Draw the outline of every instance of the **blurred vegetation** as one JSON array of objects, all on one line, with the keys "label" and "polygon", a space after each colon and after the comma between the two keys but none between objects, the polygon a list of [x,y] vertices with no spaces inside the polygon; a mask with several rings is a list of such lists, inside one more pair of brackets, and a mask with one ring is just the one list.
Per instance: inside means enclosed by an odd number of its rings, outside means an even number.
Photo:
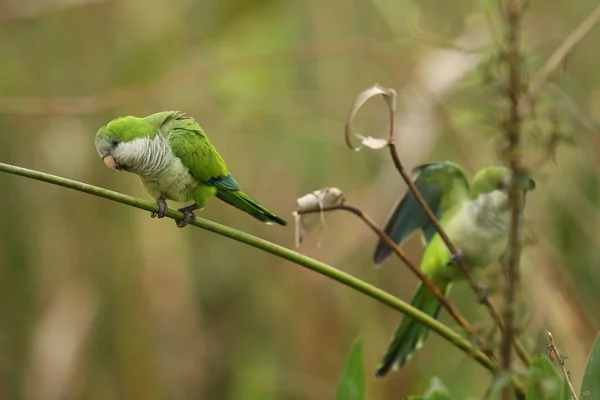
[{"label": "blurred vegetation", "polygon": [[[406,166],[444,158],[465,164],[469,172],[498,161],[495,63],[487,57],[492,44],[487,16],[495,12],[495,1],[331,1],[142,0],[0,1],[0,161],[37,169],[148,199],[135,175],[108,173],[94,150],[93,136],[100,125],[119,115],[145,115],[168,109],[182,110],[198,119],[244,189],[280,216],[290,215],[297,197],[322,186],[340,186],[347,197],[381,222],[405,188],[385,153],[347,151],[342,136],[345,116],[356,95],[375,81],[397,90],[400,96],[398,148]],[[425,392],[433,375],[439,376],[455,399],[476,398],[491,384],[492,376],[434,334],[404,369],[378,381],[372,373],[401,316],[357,292],[259,251],[197,229],[176,230],[171,221],[153,221],[147,213],[60,188],[2,174],[0,180],[0,399],[332,399],[350,346],[359,333],[364,339],[367,399],[390,399]],[[537,112],[548,121],[552,117],[568,144],[557,147],[556,160],[533,170],[539,187],[528,200],[526,227],[534,243],[523,250],[519,327],[530,350],[543,353],[547,344],[545,330],[552,331],[577,386],[582,379],[587,355],[600,325],[599,155],[600,76],[597,72],[598,26],[577,46],[557,80],[562,96],[542,96]],[[356,218],[329,213],[321,242],[317,231],[299,249],[408,300],[415,286],[415,277],[395,259],[376,271],[369,261],[376,239]],[[572,1],[532,1],[524,25],[528,67],[534,72],[577,24],[597,5],[591,0]],[[293,229],[265,226],[220,202],[213,200],[201,215],[287,246],[293,246]],[[451,297],[469,319],[489,328],[489,317],[465,285]],[[387,116],[383,107],[366,105],[356,127],[373,136],[385,131]],[[528,161],[534,164],[544,148],[542,139],[532,142]],[[411,258],[420,259],[420,244],[416,236],[406,247]],[[482,51],[465,51],[446,45],[454,41]],[[488,272],[490,283],[501,274],[497,265]],[[454,326],[447,314],[440,319]]]}]

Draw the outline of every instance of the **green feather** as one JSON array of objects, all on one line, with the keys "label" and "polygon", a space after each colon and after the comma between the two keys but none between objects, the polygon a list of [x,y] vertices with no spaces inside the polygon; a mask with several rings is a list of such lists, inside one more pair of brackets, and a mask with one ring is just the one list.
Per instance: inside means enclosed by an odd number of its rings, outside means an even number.
[{"label": "green feather", "polygon": [[181,159],[183,165],[187,167],[194,178],[201,182],[208,184],[211,179],[215,179],[229,175],[225,162],[210,142],[200,126],[192,120],[188,119],[173,121],[170,125],[169,144],[174,154]]},{"label": "green feather", "polygon": [[[407,315],[405,315],[384,355],[380,364],[377,368],[376,377],[383,377],[392,369],[398,369],[408,360],[409,360],[416,350],[421,347],[427,337],[429,332],[429,328]],[[420,283],[412,300],[411,305],[436,319],[440,310],[441,304],[432,292],[421,283]],[[451,284],[447,281],[436,285],[443,294],[448,295]]]},{"label": "green feather", "polygon": [[[440,219],[443,212],[468,195],[468,181],[462,168],[457,164],[450,162],[433,162],[418,166],[413,169],[413,173],[419,173],[413,182],[436,217]],[[400,245],[415,231],[419,228],[423,231],[427,244],[437,232],[421,206],[409,190],[396,206],[389,218],[384,230],[394,242]],[[373,261],[376,266],[381,263],[391,254],[391,249],[381,239],[377,245],[373,257]]]},{"label": "green feather", "polygon": [[287,222],[269,211],[252,198],[241,191],[236,191],[218,190],[216,196],[227,203],[241,210],[246,212],[255,218],[265,223],[269,224],[276,223],[283,226],[287,225]]}]

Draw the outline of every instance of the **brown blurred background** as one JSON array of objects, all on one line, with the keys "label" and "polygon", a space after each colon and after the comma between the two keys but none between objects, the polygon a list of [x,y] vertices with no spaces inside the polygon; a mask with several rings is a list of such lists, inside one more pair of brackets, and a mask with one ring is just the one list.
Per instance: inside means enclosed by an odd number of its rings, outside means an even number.
[{"label": "brown blurred background", "polygon": [[[469,173],[498,161],[499,92],[486,61],[493,47],[490,25],[500,34],[494,1],[382,0],[359,1],[125,0],[0,0],[0,160],[148,198],[135,175],[109,173],[96,154],[92,140],[97,128],[116,116],[149,114],[164,110],[181,110],[197,118],[246,192],[290,222],[296,198],[323,185],[343,188],[347,199],[381,222],[405,188],[385,152],[350,152],[343,143],[344,119],[357,94],[375,82],[398,90],[399,151],[408,168],[422,162],[447,159],[464,163]],[[401,316],[373,300],[314,273],[247,246],[195,228],[177,230],[172,221],[150,219],[148,213],[94,197],[18,177],[0,174],[0,399],[250,399],[315,400],[332,398],[350,345],[359,333],[364,336],[368,399],[395,399],[424,390],[432,375],[438,375],[458,398],[480,398],[492,376],[434,334],[404,369],[378,381],[372,374]],[[598,139],[595,121],[600,120],[600,75],[598,69],[599,26],[574,49],[560,82],[562,96],[547,99],[571,145],[558,148],[557,161],[533,170],[539,188],[528,198],[527,229],[535,243],[525,249],[522,265],[524,283],[519,323],[531,351],[545,351],[545,329],[553,332],[578,387],[587,354],[600,324]],[[376,240],[359,220],[344,214],[329,214],[322,238],[316,228],[298,250],[340,268],[409,301],[417,280],[399,261],[390,259],[382,270],[372,268],[370,258]],[[533,1],[524,25],[528,67],[534,72],[572,29],[597,5],[591,0],[572,1]],[[200,215],[293,248],[293,228],[266,226],[214,199]],[[362,110],[355,129],[365,135],[385,135],[387,119],[384,103],[375,99]],[[489,317],[465,284],[456,286],[452,298],[472,321],[489,328]],[[418,262],[421,247],[416,237],[406,245],[410,255]],[[539,141],[531,140],[529,163],[544,152]],[[493,285],[501,274],[495,265],[486,278]],[[444,312],[441,319],[455,327]]]}]

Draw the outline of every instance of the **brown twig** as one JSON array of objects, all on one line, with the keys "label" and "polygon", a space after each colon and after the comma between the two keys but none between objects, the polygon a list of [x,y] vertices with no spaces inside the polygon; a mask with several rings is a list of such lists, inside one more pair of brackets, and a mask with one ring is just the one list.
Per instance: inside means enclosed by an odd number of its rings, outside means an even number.
[{"label": "brown twig", "polygon": [[[458,250],[452,242],[432,211],[424,199],[408,173],[400,159],[395,143],[395,138],[396,134],[395,127],[395,101],[392,101],[394,107],[390,109],[390,130],[388,142],[388,146],[391,157],[396,168],[411,192],[422,208],[451,253],[455,256],[459,254]],[[493,318],[500,328],[503,329],[503,323],[499,314],[487,296],[483,287],[479,284],[471,271],[461,259],[457,257],[457,265],[465,275],[469,281],[473,290],[480,297],[482,302],[488,309]]]},{"label": "brown twig", "polygon": [[[522,194],[518,182],[518,178],[522,171],[520,150],[522,121],[521,112],[521,103],[524,92],[523,77],[521,73],[521,23],[523,6],[521,0],[508,0],[506,6],[506,14],[507,36],[505,46],[505,54],[503,58],[506,62],[508,70],[508,80],[507,95],[509,102],[509,114],[506,122],[507,156],[509,166],[512,172],[512,180],[509,195],[510,209],[510,225],[508,243],[508,260],[504,266],[506,273],[507,282],[504,294],[503,318],[505,325],[500,347],[501,365],[503,371],[507,374],[512,374],[512,354],[511,349],[515,336],[515,320],[516,298],[519,285],[519,264],[521,248],[520,225]],[[502,392],[502,399],[508,400],[512,398],[512,385],[507,385]]]},{"label": "brown twig", "polygon": [[563,41],[560,45],[549,58],[544,66],[531,81],[528,92],[528,97],[531,99],[535,98],[552,72],[561,65],[563,61],[573,49],[593,27],[600,19],[600,5],[598,5],[591,13],[588,17],[581,22]]},{"label": "brown twig", "polygon": [[459,311],[433,283],[406,255],[402,249],[365,213],[357,207],[345,204],[342,204],[329,207],[324,207],[319,210],[297,211],[298,214],[302,215],[321,212],[325,212],[339,210],[347,211],[355,215],[365,222],[373,232],[377,234],[381,240],[385,242],[391,249],[417,276],[422,282],[437,298],[440,302],[448,311],[461,327],[463,327],[467,334],[472,335],[473,331],[471,326],[461,314]]},{"label": "brown twig", "polygon": [[565,359],[558,350],[555,342],[551,332],[547,331],[547,334],[551,343],[548,346],[549,356],[551,360],[557,359],[560,368],[567,383],[573,400],[579,400],[570,378],[569,374],[565,367]]}]

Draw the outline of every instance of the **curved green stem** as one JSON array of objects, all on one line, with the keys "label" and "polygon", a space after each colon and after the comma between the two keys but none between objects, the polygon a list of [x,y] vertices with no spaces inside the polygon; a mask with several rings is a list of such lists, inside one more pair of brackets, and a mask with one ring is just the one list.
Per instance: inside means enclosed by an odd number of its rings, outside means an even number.
[{"label": "curved green stem", "polygon": [[[333,267],[263,239],[205,219],[198,218],[189,224],[207,230],[246,244],[285,259],[323,275],[365,294],[370,297],[398,311],[410,316],[428,327],[475,359],[482,366],[491,371],[497,371],[499,366],[485,354],[468,342],[465,338],[442,323],[390,294],[374,286]],[[88,184],[49,174],[3,163],[0,163],[0,171],[61,186],[114,201],[151,212],[158,212],[158,204]],[[183,219],[183,213],[169,209],[167,216],[173,219]]]}]

